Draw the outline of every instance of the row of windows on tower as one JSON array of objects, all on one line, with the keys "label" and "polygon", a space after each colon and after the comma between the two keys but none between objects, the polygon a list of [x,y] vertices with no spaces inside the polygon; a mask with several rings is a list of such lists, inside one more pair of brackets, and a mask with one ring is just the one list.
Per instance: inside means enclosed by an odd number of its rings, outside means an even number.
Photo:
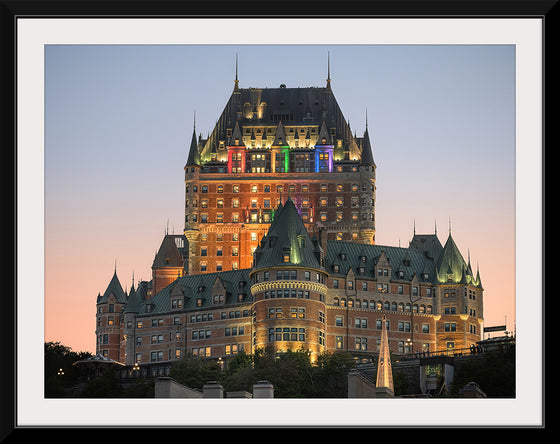
[{"label": "row of windows on tower", "polygon": [[[292,193],[300,192],[305,193],[310,192],[310,188],[308,184],[302,184],[296,188],[296,184],[291,184],[287,186],[280,184],[276,185],[264,184],[262,187],[262,192],[267,193],[273,192],[274,190],[278,193],[288,192],[294,194]],[[358,192],[360,188],[357,183],[346,184],[338,183],[334,184],[330,187],[327,183],[322,183],[318,186],[321,193],[336,192]],[[218,184],[216,187],[215,192],[219,194],[225,193],[226,189],[223,184]],[[252,193],[259,193],[260,189],[259,184],[251,184],[249,190]],[[240,185],[234,183],[231,187],[231,193],[241,193]],[[206,194],[210,192],[209,185],[203,185],[199,188],[201,193]],[[192,193],[198,193],[199,189],[198,185],[192,185]],[[368,189],[368,185],[363,183],[361,187],[361,192],[366,192]],[[187,195],[191,190],[190,185],[188,183],[185,190]],[[374,192],[374,185],[370,183],[369,189]]]}]

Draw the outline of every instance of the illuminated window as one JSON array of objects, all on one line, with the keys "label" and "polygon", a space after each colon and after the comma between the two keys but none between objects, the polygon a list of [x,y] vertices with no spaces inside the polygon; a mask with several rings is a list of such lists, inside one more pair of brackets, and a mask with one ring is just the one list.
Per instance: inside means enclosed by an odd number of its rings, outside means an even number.
[{"label": "illuminated window", "polygon": [[203,185],[201,189],[202,193],[208,193],[208,187],[207,185]]},{"label": "illuminated window", "polygon": [[343,198],[341,197],[337,197],[335,201],[336,206],[338,207],[342,207],[343,205]]},{"label": "illuminated window", "polygon": [[251,188],[251,192],[253,193],[257,193],[258,191],[258,185],[252,185]]},{"label": "illuminated window", "polygon": [[337,212],[336,215],[336,222],[342,222],[343,220],[343,213],[341,212]]},{"label": "illuminated window", "polygon": [[233,193],[239,193],[239,185],[233,185]]},{"label": "illuminated window", "polygon": [[224,203],[223,199],[218,199],[217,202],[217,208],[222,208],[224,207]]},{"label": "illuminated window", "polygon": [[337,184],[336,187],[336,191],[338,192],[342,192],[343,190],[343,185],[341,184]]},{"label": "illuminated window", "polygon": [[218,185],[217,189],[217,193],[223,193],[223,189],[224,189],[223,185]]},{"label": "illuminated window", "polygon": [[255,241],[259,240],[257,238],[257,233],[255,232],[251,232],[251,241]]},{"label": "illuminated window", "polygon": [[283,256],[283,262],[285,263],[289,263],[290,261],[290,254],[288,253],[284,253]]},{"label": "illuminated window", "polygon": [[326,222],[327,220],[327,213],[323,213],[325,212],[321,213],[320,214],[320,221],[322,222]]},{"label": "illuminated window", "polygon": [[343,347],[343,337],[341,336],[336,336],[335,340],[336,348],[337,349],[342,349]]}]

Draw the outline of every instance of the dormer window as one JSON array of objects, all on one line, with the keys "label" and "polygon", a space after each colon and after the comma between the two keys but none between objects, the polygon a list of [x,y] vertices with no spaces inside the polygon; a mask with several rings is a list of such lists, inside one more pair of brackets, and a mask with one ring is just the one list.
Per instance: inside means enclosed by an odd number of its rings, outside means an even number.
[{"label": "dormer window", "polygon": [[290,254],[288,253],[283,253],[283,262],[285,263],[289,263],[290,261]]},{"label": "dormer window", "polygon": [[339,265],[333,265],[333,268],[334,272],[338,273],[339,271]]}]

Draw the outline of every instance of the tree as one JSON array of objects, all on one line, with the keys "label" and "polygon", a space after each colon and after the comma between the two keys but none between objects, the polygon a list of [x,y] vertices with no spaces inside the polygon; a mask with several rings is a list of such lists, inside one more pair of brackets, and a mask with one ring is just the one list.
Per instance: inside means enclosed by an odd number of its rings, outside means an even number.
[{"label": "tree", "polygon": [[209,381],[220,381],[222,374],[221,367],[214,361],[207,360],[188,354],[187,356],[179,361],[172,364],[169,374],[170,377],[189,388],[198,389],[202,389],[203,385]]},{"label": "tree", "polygon": [[91,353],[87,352],[73,352],[70,347],[65,346],[58,342],[45,342],[44,347],[45,356],[44,367],[45,397],[64,397],[64,388],[77,383],[81,375],[80,370],[73,365],[74,362],[91,357]]},{"label": "tree", "polygon": [[347,377],[348,373],[355,365],[351,355],[346,352],[326,352],[319,355],[317,360],[316,365],[313,369],[311,385],[312,389],[311,397],[324,398],[343,398],[347,397],[348,384]]}]

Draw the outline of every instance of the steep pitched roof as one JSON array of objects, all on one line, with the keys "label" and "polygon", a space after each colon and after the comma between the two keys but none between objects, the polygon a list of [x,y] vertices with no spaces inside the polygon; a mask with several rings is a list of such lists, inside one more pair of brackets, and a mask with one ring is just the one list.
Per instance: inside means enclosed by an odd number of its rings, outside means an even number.
[{"label": "steep pitched roof", "polygon": [[[284,127],[295,126],[320,127],[324,120],[329,131],[329,138],[339,139],[351,144],[350,150],[359,157],[359,147],[330,87],[300,87],[290,88],[283,86],[279,88],[238,88],[233,91],[212,131],[201,150],[201,159],[207,158],[213,146],[221,141],[229,141],[228,131],[233,131],[238,121],[240,126],[277,126],[280,119]],[[333,129],[334,134],[330,133]]]},{"label": "steep pitched roof", "polygon": [[115,297],[117,302],[122,303],[126,303],[127,299],[124,291],[117,276],[116,269],[109,284],[102,297],[98,301],[98,303],[106,303],[112,293]]},{"label": "steep pitched roof", "polygon": [[373,153],[371,145],[370,138],[367,126],[366,122],[366,129],[362,141],[362,150],[361,165],[375,165],[373,157]]},{"label": "steep pitched roof", "polygon": [[166,234],[164,238],[152,265],[152,268],[169,267],[183,267],[184,261],[180,253],[175,240],[175,235]]},{"label": "steep pitched roof", "polygon": [[[255,254],[255,269],[267,267],[284,266],[292,266],[296,265],[305,267],[322,268],[316,253],[316,242],[311,239],[303,222],[291,198],[288,198],[283,206],[279,205],[267,234],[263,239],[260,246],[260,250]],[[284,255],[289,255],[289,261],[285,262]]]},{"label": "steep pitched roof", "polygon": [[[213,306],[212,291],[213,287],[218,280],[223,287],[225,292],[224,305],[233,305],[253,300],[250,291],[250,285],[251,281],[249,275],[250,269],[243,269],[195,275],[186,275],[178,278],[172,283],[148,300],[140,301],[138,307],[138,314],[145,314],[163,313],[171,311],[171,295],[182,294],[184,303],[182,307],[186,310],[197,309],[206,309]],[[243,297],[240,302],[239,298],[240,293]]]},{"label": "steep pitched roof", "polygon": [[438,277],[440,282],[469,283],[473,282],[474,279],[470,270],[461,254],[450,233],[437,262],[437,269]]},{"label": "steep pitched roof", "polygon": [[443,250],[443,247],[440,242],[436,234],[415,234],[409,244],[409,248],[420,251],[427,257],[431,258],[435,261],[437,261],[440,255]]},{"label": "steep pitched roof", "polygon": [[194,128],[193,129],[193,133],[187,161],[186,166],[200,165],[200,162],[198,150],[198,145],[196,137],[196,132]]},{"label": "steep pitched roof", "polygon": [[[345,275],[352,269],[359,276],[375,279],[376,275],[375,268],[380,259],[386,258],[391,266],[391,279],[410,281],[416,275],[420,281],[432,282],[436,275],[434,262],[419,251],[413,249],[389,246],[362,244],[354,242],[330,240],[327,243],[327,271],[332,274]],[[429,273],[427,280],[423,277],[425,273]],[[399,277],[398,271],[403,272],[403,277]],[[334,265],[338,265],[338,271],[335,270]]]},{"label": "steep pitched roof", "polygon": [[132,286],[128,296],[128,299],[127,304],[124,311],[126,313],[138,313],[141,300],[139,295],[134,288],[134,286]]}]

